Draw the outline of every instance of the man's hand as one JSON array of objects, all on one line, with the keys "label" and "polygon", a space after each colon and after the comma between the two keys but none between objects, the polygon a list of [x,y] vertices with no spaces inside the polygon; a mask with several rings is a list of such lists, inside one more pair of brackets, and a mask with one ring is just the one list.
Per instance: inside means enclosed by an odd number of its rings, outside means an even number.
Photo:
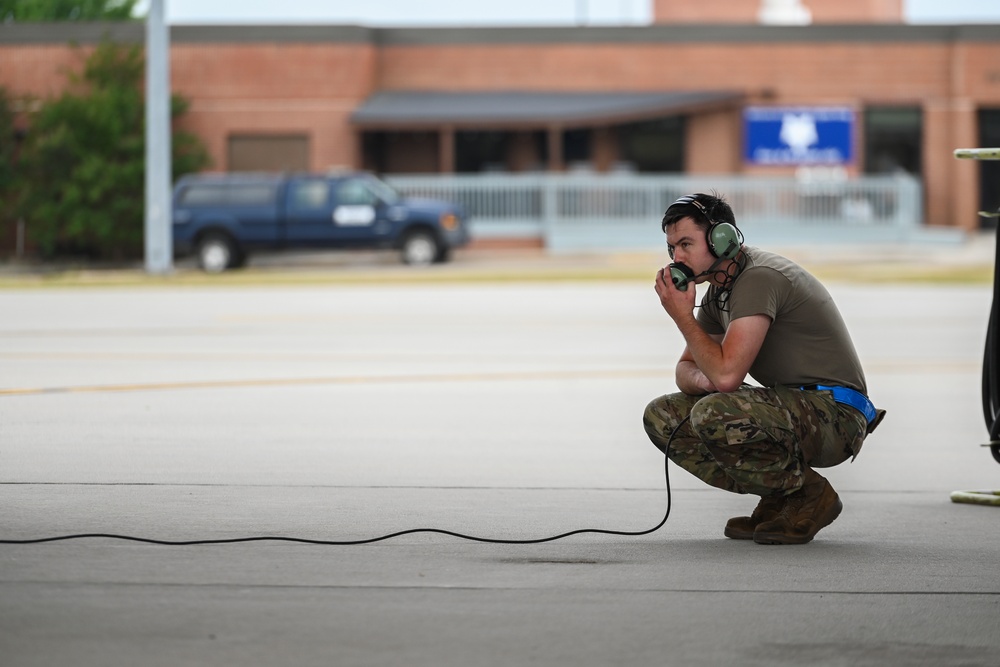
[{"label": "man's hand", "polygon": [[678,388],[684,393],[691,395],[702,395],[717,392],[718,388],[711,381],[697,366],[686,348],[681,359],[676,366],[675,377]]},{"label": "man's hand", "polygon": [[685,292],[676,288],[671,281],[669,267],[658,270],[654,287],[662,306],[667,313],[676,323],[679,319],[692,318],[696,295],[693,282],[689,283],[689,287]]}]

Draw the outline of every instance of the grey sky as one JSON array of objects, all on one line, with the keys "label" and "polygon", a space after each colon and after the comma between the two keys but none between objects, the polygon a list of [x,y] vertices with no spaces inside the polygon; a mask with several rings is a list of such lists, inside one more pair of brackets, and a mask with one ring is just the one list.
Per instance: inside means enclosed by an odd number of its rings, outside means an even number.
[{"label": "grey sky", "polygon": [[[646,24],[651,18],[651,0],[501,0],[497,2],[471,2],[467,0],[306,0],[240,0],[164,0],[169,23],[338,23],[376,26],[465,25],[569,25]],[[904,0],[906,19],[913,23],[1000,23],[1000,0]]]}]

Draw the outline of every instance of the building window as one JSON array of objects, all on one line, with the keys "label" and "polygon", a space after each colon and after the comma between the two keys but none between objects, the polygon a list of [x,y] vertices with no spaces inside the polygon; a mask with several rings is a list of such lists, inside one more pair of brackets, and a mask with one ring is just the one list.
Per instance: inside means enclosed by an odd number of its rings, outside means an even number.
[{"label": "building window", "polygon": [[499,131],[458,131],[455,135],[455,171],[459,173],[498,172],[506,171],[506,160],[508,133]]},{"label": "building window", "polygon": [[242,171],[307,171],[309,167],[309,138],[306,134],[283,135],[265,135],[240,134],[228,136],[228,170],[233,172]]},{"label": "building window", "polygon": [[593,171],[594,167],[591,161],[591,129],[567,129],[563,134],[563,154],[562,158],[563,163],[569,171]]},{"label": "building window", "polygon": [[[541,171],[548,169],[549,157],[548,137],[545,131],[532,131],[520,133],[505,131],[461,131],[456,133],[456,171],[460,173]],[[562,132],[562,163],[571,170],[575,169],[590,170],[590,152],[590,129],[575,129]]]},{"label": "building window", "polygon": [[917,176],[922,173],[921,158],[922,113],[919,107],[872,107],[865,110],[864,117],[865,156],[864,171],[870,174],[887,174],[904,172]]},{"label": "building window", "polygon": [[620,145],[620,159],[629,165],[634,171],[647,173],[684,172],[684,139],[685,125],[683,117],[671,117],[658,120],[627,124],[617,128]]},{"label": "building window", "polygon": [[439,172],[439,137],[437,132],[423,131],[367,131],[362,134],[362,169],[379,174],[422,174]]}]

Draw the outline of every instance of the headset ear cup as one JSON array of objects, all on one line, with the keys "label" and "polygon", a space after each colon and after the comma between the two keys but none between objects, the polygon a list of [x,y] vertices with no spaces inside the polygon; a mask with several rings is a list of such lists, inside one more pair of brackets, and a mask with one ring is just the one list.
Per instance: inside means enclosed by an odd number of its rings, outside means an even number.
[{"label": "headset ear cup", "polygon": [[708,231],[708,245],[710,250],[715,257],[725,259],[733,259],[738,255],[741,245],[740,234],[736,227],[730,223],[720,222],[712,225]]},{"label": "headset ear cup", "polygon": [[671,280],[675,287],[680,291],[686,291],[689,282],[695,277],[693,271],[686,265],[679,263],[670,263],[669,269]]}]

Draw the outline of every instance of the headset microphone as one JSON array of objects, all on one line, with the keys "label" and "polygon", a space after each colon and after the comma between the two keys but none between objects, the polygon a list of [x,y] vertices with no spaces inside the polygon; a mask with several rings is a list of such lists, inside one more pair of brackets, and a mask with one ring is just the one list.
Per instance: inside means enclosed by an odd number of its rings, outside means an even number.
[{"label": "headset microphone", "polygon": [[727,256],[723,256],[716,259],[708,269],[698,274],[694,274],[693,270],[684,263],[676,262],[670,264],[669,267],[671,280],[675,287],[680,291],[686,291],[689,283],[693,282],[697,278],[715,273],[721,263],[727,259]]},{"label": "headset microphone", "polygon": [[678,291],[686,291],[688,284],[694,280],[696,276],[691,268],[684,264],[679,262],[669,264],[670,277],[673,284]]}]

